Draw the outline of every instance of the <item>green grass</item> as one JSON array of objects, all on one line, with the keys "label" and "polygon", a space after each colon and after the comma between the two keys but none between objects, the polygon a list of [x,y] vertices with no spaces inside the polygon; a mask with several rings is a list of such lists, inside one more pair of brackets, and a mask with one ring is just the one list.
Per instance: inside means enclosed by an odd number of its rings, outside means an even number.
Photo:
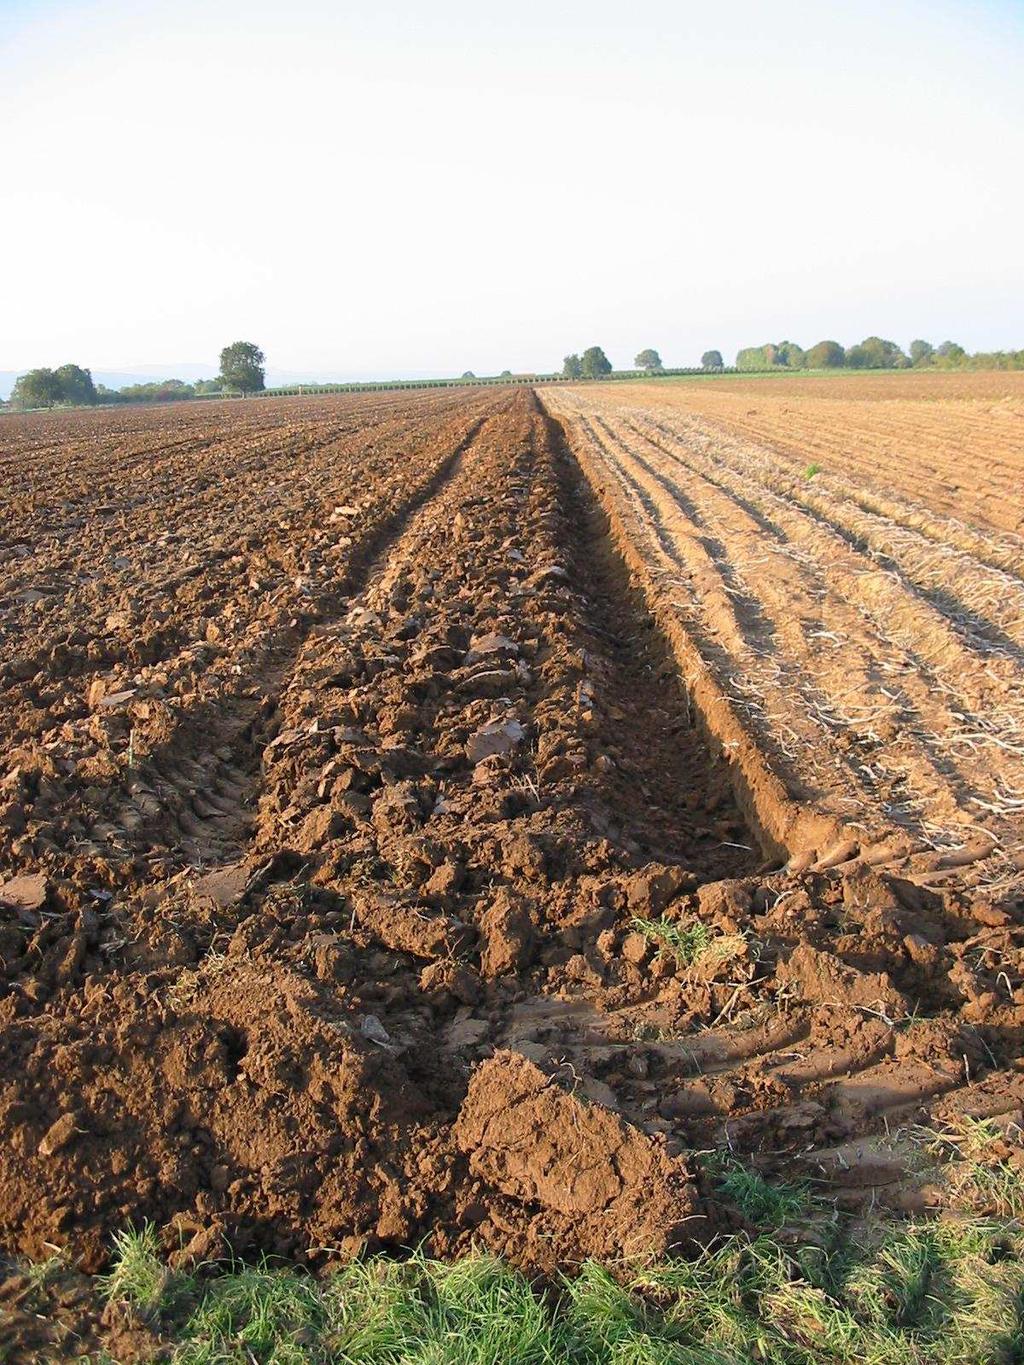
[{"label": "green grass", "polygon": [[821,472],[822,466],[818,463],[815,462],[808,465],[804,472],[805,479],[812,480],[817,474]]},{"label": "green grass", "polygon": [[685,923],[656,919],[638,918],[632,919],[630,928],[658,948],[659,952],[673,955],[682,966],[723,962],[757,947],[756,943],[747,933],[725,934],[696,920]]},{"label": "green grass", "polygon": [[110,1300],[127,1302],[144,1314],[159,1309],[163,1304],[169,1281],[169,1274],[158,1258],[158,1243],[155,1229],[148,1222],[141,1231],[130,1230],[115,1235],[113,1269],[101,1282],[104,1294]]},{"label": "green grass", "polygon": [[[703,1156],[717,1199],[741,1213],[751,1231],[723,1238],[692,1260],[674,1259],[657,1265],[585,1263],[569,1276],[538,1286],[502,1260],[478,1253],[449,1265],[416,1252],[403,1262],[379,1256],[342,1265],[317,1277],[291,1265],[229,1261],[184,1272],[168,1269],[151,1225],[115,1238],[112,1271],[99,1281],[116,1323],[123,1314],[141,1320],[163,1344],[160,1359],[173,1365],[568,1365],[1024,1365],[1024,1228],[1016,1216],[978,1217],[971,1199],[957,1202],[959,1213],[904,1221],[887,1212],[853,1220],[803,1184],[769,1181],[729,1153]],[[1019,1177],[1007,1158],[1006,1136],[993,1121],[965,1118],[943,1130],[909,1134],[914,1148],[938,1162],[935,1173],[954,1194],[962,1177],[972,1198],[987,1171],[1004,1206],[1017,1209]],[[44,1308],[51,1281],[59,1293],[65,1263],[57,1257],[35,1268],[36,1308]]]},{"label": "green grass", "polygon": [[735,1205],[746,1221],[764,1229],[778,1228],[807,1211],[811,1194],[805,1185],[785,1182],[768,1182],[755,1170],[742,1164],[727,1154],[717,1154],[707,1163],[712,1173],[717,1176],[716,1184],[718,1192]]},{"label": "green grass", "polygon": [[[160,1322],[172,1365],[458,1365],[841,1365],[996,1365],[1024,1360],[1024,1237],[1017,1225],[948,1221],[858,1227],[803,1246],[766,1235],[729,1238],[697,1259],[644,1269],[584,1264],[577,1275],[543,1291],[496,1258],[477,1255],[449,1265],[417,1255],[402,1263],[380,1258],[350,1264],[317,1279],[296,1268],[237,1264],[198,1276],[168,1274],[157,1256],[152,1230],[120,1237],[106,1294]],[[783,1211],[777,1202],[767,1211],[773,1219]]]},{"label": "green grass", "polygon": [[682,965],[692,965],[709,949],[713,938],[712,930],[698,921],[687,924],[658,920],[634,918],[630,927],[661,950],[673,954]]}]

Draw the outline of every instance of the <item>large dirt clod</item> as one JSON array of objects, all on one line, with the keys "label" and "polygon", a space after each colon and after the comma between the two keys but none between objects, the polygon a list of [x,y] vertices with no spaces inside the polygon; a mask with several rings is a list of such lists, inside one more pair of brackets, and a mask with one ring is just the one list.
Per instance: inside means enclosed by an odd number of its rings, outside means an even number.
[{"label": "large dirt clod", "polygon": [[679,1158],[668,1156],[663,1145],[634,1128],[604,1107],[592,1104],[563,1087],[568,1077],[554,1078],[517,1052],[499,1052],[476,1069],[454,1128],[455,1142],[468,1157],[471,1172],[520,1204],[532,1208],[560,1242],[575,1240],[584,1255],[605,1258],[666,1254],[692,1244],[705,1224],[689,1171]]}]

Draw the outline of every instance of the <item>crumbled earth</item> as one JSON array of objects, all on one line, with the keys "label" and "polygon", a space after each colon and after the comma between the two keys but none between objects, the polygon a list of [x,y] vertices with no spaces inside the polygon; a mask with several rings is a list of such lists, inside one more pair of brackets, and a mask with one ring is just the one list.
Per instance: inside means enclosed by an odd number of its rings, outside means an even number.
[{"label": "crumbled earth", "polygon": [[[58,646],[77,610],[70,594],[6,668],[0,810],[8,837],[0,869],[0,1247],[36,1259],[62,1249],[90,1272],[104,1266],[115,1230],[151,1219],[178,1264],[264,1250],[310,1263],[421,1244],[435,1256],[484,1247],[542,1274],[595,1257],[658,1255],[697,1246],[739,1219],[716,1195],[700,1154],[726,1148],[771,1172],[786,1167],[829,1181],[841,1199],[913,1202],[920,1186],[878,1163],[868,1141],[901,1125],[1024,1111],[1024,927],[1021,906],[950,884],[923,886],[859,855],[789,865],[763,852],[742,816],[742,776],[727,747],[710,748],[672,652],[558,426],[527,390],[395,403],[374,425],[340,401],[306,421],[302,490],[287,487],[286,459],[259,473],[281,431],[241,428],[259,458],[235,468],[217,444],[202,496],[175,533],[205,547],[183,599],[151,575],[150,536],[120,507],[105,534],[132,566],[140,631],[165,631],[140,654],[124,643],[66,658]],[[82,570],[99,543],[95,512],[83,512]],[[294,556],[280,582],[255,584],[271,557]],[[288,514],[252,511],[275,482]],[[25,513],[51,515],[42,496]]]}]

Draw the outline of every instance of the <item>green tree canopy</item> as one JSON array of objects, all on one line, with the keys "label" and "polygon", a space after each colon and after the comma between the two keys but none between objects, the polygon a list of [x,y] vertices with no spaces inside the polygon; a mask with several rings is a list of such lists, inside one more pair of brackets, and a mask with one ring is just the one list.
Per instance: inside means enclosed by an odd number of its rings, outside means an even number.
[{"label": "green tree canopy", "polygon": [[512,377],[512,373],[510,369],[505,369],[500,373],[499,377],[504,378],[508,378]]},{"label": "green tree canopy", "polygon": [[654,348],[647,348],[637,354],[634,361],[635,366],[649,372],[663,369],[659,353]]},{"label": "green tree canopy", "polygon": [[701,364],[704,369],[717,369],[724,368],[724,362],[721,352],[717,350],[709,350],[704,352],[701,358]]},{"label": "green tree canopy", "polygon": [[62,401],[75,404],[89,404],[97,402],[97,395],[90,370],[69,363],[58,368],[54,373],[61,387]]},{"label": "green tree canopy", "polygon": [[934,354],[934,348],[930,343],[922,339],[915,339],[910,343],[909,354],[911,363],[916,366],[927,364],[932,358]]},{"label": "green tree canopy", "polygon": [[220,380],[226,388],[243,393],[262,391],[265,387],[265,355],[254,343],[239,341],[223,348],[220,357]]},{"label": "green tree canopy", "polygon": [[32,370],[18,377],[11,394],[11,402],[13,406],[24,409],[42,407],[50,407],[63,400],[63,388],[56,372],[49,368],[44,367]]},{"label": "green tree canopy", "polygon": [[563,376],[569,379],[581,379],[583,374],[582,363],[578,354],[574,353],[565,357],[563,361],[563,368],[562,372]]},{"label": "green tree canopy", "polygon": [[806,353],[799,345],[790,341],[782,341],[775,346],[774,364],[795,369],[805,368],[806,363]]},{"label": "green tree canopy", "polygon": [[947,340],[940,344],[936,349],[936,354],[943,359],[958,361],[966,357],[966,352],[964,348],[957,343]]},{"label": "green tree canopy", "polygon": [[782,367],[797,369],[805,367],[806,355],[801,347],[790,341],[782,341],[778,343],[767,343],[763,346],[744,348],[737,354],[737,368],[745,370],[767,369]]},{"label": "green tree canopy", "polygon": [[765,347],[747,347],[739,350],[736,359],[736,367],[741,370],[752,370],[765,369],[769,367],[769,363],[765,356]]},{"label": "green tree canopy", "polygon": [[846,364],[852,368],[902,368],[909,364],[908,359],[896,343],[873,335],[847,351]]},{"label": "green tree canopy", "polygon": [[814,369],[841,367],[845,364],[846,353],[842,345],[833,340],[824,340],[811,347],[806,354],[806,363],[808,367]]},{"label": "green tree canopy", "polygon": [[123,387],[120,391],[121,397],[130,401],[172,401],[192,398],[195,393],[193,386],[179,379],[173,378]]},{"label": "green tree canopy", "polygon": [[593,346],[586,349],[581,358],[582,377],[594,379],[604,377],[612,372],[612,366],[602,348],[598,346]]},{"label": "green tree canopy", "polygon": [[476,378],[475,372],[468,370],[462,373],[461,378],[465,380],[471,380]]}]

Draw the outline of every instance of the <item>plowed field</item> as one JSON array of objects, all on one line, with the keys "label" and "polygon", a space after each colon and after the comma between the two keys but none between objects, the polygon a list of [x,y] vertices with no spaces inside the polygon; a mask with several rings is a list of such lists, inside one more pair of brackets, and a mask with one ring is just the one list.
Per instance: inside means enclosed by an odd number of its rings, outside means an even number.
[{"label": "plowed field", "polygon": [[[827,381],[824,399],[814,380],[787,399],[776,395],[774,380],[750,381],[742,400],[728,384],[553,392],[548,401],[567,420],[573,440],[668,631],[676,640],[688,687],[742,775],[746,810],[766,840],[794,859],[841,861],[855,852],[880,865],[905,855],[905,867],[933,882],[959,865],[975,864],[971,882],[1000,891],[1019,882],[1024,789],[1024,539],[940,515],[930,504],[886,491],[892,471],[932,488],[917,454],[938,431],[947,445],[964,437],[940,402],[848,398],[854,379]],[[961,450],[958,479],[1001,510],[1004,524],[1020,517],[1024,446],[1020,416],[997,404],[995,419],[973,413],[978,449]],[[885,428],[888,456],[871,454],[864,435],[874,427]],[[695,410],[728,411],[728,426]],[[748,401],[768,413],[738,415]],[[887,380],[865,381],[868,397]]]},{"label": "plowed field", "polygon": [[641,389],[366,396],[14,419],[0,423],[3,515],[0,679],[0,1249],[36,1258],[63,1248],[88,1270],[102,1267],[116,1230],[151,1219],[179,1261],[266,1250],[318,1265],[367,1250],[495,1251],[532,1271],[694,1247],[743,1220],[713,1179],[705,1154],[722,1149],[765,1172],[810,1175],[844,1200],[942,1205],[933,1170],[905,1164],[893,1134],[965,1115],[1021,1115],[1024,943],[1022,901],[1024,579],[1012,521],[952,520],[935,499],[883,495],[852,466],[803,477],[804,456]]}]

